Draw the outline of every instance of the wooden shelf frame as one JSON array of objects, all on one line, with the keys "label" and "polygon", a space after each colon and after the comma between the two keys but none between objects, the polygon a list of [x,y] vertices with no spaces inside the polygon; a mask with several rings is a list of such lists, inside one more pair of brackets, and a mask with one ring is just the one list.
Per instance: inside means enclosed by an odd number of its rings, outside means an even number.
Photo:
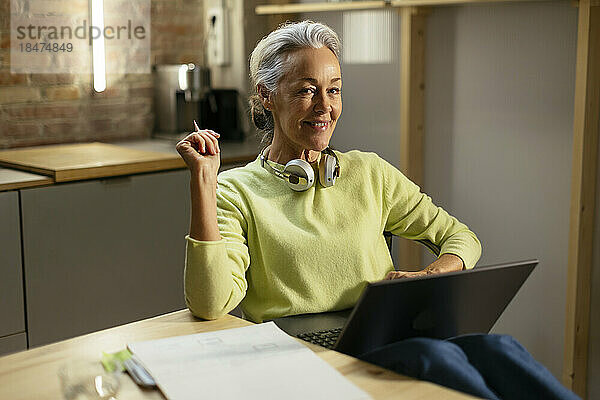
[{"label": "wooden shelf frame", "polygon": [[[406,176],[419,186],[423,187],[424,175],[423,161],[424,155],[423,141],[424,137],[425,109],[425,37],[427,16],[429,12],[428,8],[408,7],[397,9],[401,18],[401,51],[400,56],[401,60],[400,99],[400,119],[401,123],[399,131],[400,139],[400,168]],[[397,250],[397,259],[400,265],[408,269],[419,269],[422,264],[422,246],[416,242],[401,239]]]},{"label": "wooden shelf frame", "polygon": [[260,5],[256,6],[255,11],[256,15],[269,15],[320,12],[334,12],[364,10],[371,10],[420,6],[437,6],[461,4],[474,3],[524,2],[542,1],[540,0],[392,0],[390,1],[351,1],[329,2],[301,3],[269,4]]},{"label": "wooden shelf frame", "polygon": [[583,398],[587,398],[587,392],[590,314],[591,308],[591,277],[593,265],[594,228],[596,219],[597,172],[600,96],[600,0],[580,0],[579,6],[574,109],[570,219],[565,334],[563,374],[563,383]]},{"label": "wooden shelf frame", "polygon": [[295,3],[258,5],[255,9],[255,14],[260,15],[286,14],[295,13],[320,12],[330,12],[348,11],[372,9],[379,9],[390,8],[391,4],[384,1],[349,1],[345,2],[333,2],[311,3]]},{"label": "wooden shelf frame", "polygon": [[[570,216],[568,268],[566,303],[565,341],[563,361],[563,384],[583,398],[587,398],[587,370],[591,299],[592,252],[594,241],[595,208],[599,133],[600,81],[600,0],[575,0],[571,3],[579,9],[574,106],[573,145]],[[401,85],[400,89],[402,122],[399,131],[401,142],[401,170],[418,184],[423,185],[423,175],[424,103],[424,60],[420,58],[424,51],[427,7],[461,4],[515,2],[531,2],[540,0],[409,0],[302,3],[286,3],[282,0],[270,0],[273,4],[256,6],[256,15],[276,15],[300,13],[385,9],[395,8],[402,16]],[[399,259],[402,265],[409,267],[420,265],[422,255],[408,243],[401,243],[399,247]]]}]

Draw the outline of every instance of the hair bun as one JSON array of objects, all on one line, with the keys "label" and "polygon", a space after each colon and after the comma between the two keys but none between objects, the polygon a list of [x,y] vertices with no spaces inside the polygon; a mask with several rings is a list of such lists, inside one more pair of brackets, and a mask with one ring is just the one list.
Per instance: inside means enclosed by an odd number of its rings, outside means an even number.
[{"label": "hair bun", "polygon": [[272,114],[269,110],[265,109],[260,100],[258,95],[254,95],[250,97],[250,103],[251,117],[254,124],[259,130],[270,130],[273,126],[273,118]]}]

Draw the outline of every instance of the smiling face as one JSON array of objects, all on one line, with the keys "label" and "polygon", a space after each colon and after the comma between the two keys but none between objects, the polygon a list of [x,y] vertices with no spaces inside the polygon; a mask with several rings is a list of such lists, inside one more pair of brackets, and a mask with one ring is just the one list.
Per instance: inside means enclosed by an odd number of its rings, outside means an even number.
[{"label": "smiling face", "polygon": [[297,50],[289,55],[291,68],[279,83],[277,92],[269,97],[264,104],[272,110],[274,121],[274,130],[273,149],[277,148],[279,153],[285,155],[289,154],[290,158],[298,158],[307,150],[314,152],[319,152],[325,149],[328,145],[342,110],[341,85],[341,72],[338,60],[332,51],[326,47],[317,49],[307,48]]}]

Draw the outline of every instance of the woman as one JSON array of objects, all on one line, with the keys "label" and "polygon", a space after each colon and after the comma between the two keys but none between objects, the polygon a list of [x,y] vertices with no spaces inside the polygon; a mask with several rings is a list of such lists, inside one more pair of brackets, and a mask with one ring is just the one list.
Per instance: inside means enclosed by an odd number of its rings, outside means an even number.
[{"label": "woman", "polygon": [[[330,150],[328,146],[342,110],[342,78],[338,58],[340,45],[337,35],[325,25],[306,21],[284,25],[259,42],[251,56],[250,71],[255,94],[251,97],[252,115],[255,125],[264,132],[264,148],[258,158],[244,167],[223,172],[217,177],[219,159],[218,133],[199,129],[177,144],[177,149],[191,170],[191,222],[186,251],[185,292],[186,303],[193,314],[204,319],[218,318],[241,304],[245,316],[256,322],[289,315],[341,310],[354,305],[367,282],[472,268],[480,257],[481,247],[477,237],[463,224],[437,206],[397,169],[374,154],[355,151],[344,153]],[[479,354],[512,352],[521,346],[504,336],[478,335],[460,339],[466,343],[414,338],[379,349],[363,358],[406,374],[433,381],[486,398],[499,398],[503,388],[490,388],[476,367],[470,364],[465,353],[474,346]],[[383,235],[383,230],[413,240],[425,241],[439,252],[439,258],[420,272],[395,271]],[[572,395],[526,353],[528,362],[506,361],[508,368],[543,369],[543,374],[524,383],[541,393],[557,394],[556,399]]]}]

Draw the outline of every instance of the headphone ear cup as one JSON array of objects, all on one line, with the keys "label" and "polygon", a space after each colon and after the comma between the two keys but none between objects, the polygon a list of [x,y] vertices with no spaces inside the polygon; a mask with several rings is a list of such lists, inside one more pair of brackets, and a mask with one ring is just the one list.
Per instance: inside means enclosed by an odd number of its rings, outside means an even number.
[{"label": "headphone ear cup", "polygon": [[335,157],[328,154],[323,154],[319,164],[319,181],[323,187],[329,187],[334,185],[336,178],[335,173],[336,161]]},{"label": "headphone ear cup", "polygon": [[312,187],[314,183],[314,173],[313,169],[309,163],[301,159],[294,159],[287,163],[284,169],[284,174],[289,174],[289,178],[286,182],[291,189],[295,191],[305,191]]}]

